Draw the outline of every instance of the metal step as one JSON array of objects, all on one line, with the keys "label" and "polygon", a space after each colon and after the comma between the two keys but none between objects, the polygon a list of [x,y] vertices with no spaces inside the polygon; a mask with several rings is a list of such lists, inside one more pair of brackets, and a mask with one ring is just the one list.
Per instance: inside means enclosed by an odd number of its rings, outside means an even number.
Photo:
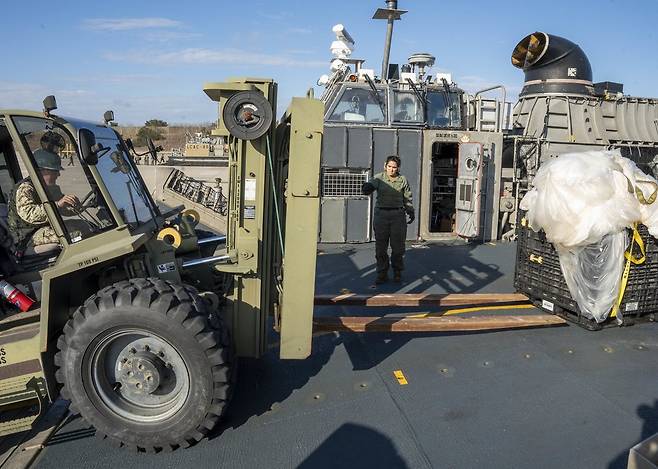
[{"label": "metal step", "polygon": [[39,417],[40,413],[37,413],[32,415],[3,422],[0,422],[0,437],[12,434],[30,430],[35,420]]},{"label": "metal step", "polygon": [[[27,316],[23,317],[19,314],[3,325],[8,328],[0,331],[0,356],[2,364],[0,368],[0,436],[27,430],[41,413],[46,406],[48,400],[45,379],[40,357],[40,341],[38,316]],[[34,321],[26,324],[20,323],[21,319]]]},{"label": "metal step", "polygon": [[10,394],[4,394],[10,387],[5,385],[1,391],[3,394],[0,400],[0,409],[2,409],[2,413],[0,413],[0,437],[11,434],[29,430],[32,426],[34,422],[42,413],[46,409],[48,400],[45,380],[41,378],[32,377],[26,381],[24,380],[12,380],[12,387],[23,381],[22,388],[15,392]]},{"label": "metal step", "polygon": [[0,336],[9,333],[9,330],[21,326],[38,321],[40,314],[40,307],[31,311],[23,313],[24,312],[18,312],[0,318]]},{"label": "metal step", "polygon": [[[39,399],[37,393],[33,386],[29,383],[36,378],[30,375],[22,376],[12,379],[6,379],[0,382],[0,408],[5,408],[5,406],[11,406],[24,401]],[[39,394],[45,394],[45,387],[41,386],[39,389]]]}]

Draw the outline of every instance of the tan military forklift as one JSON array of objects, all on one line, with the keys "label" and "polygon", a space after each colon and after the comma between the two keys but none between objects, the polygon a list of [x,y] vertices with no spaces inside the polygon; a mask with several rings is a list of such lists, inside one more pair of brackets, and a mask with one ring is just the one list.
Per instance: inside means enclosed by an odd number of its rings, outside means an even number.
[{"label": "tan military forklift", "polygon": [[[265,352],[272,327],[279,333],[281,358],[304,358],[310,355],[319,196],[319,171],[323,104],[311,98],[295,98],[276,126],[276,83],[267,79],[234,79],[205,85],[204,91],[221,109],[215,134],[228,137],[230,144],[230,187],[226,234],[203,237],[196,228],[200,216],[181,207],[162,210],[154,202],[132,159],[133,148],[110,125],[113,115],[106,112],[104,125],[59,117],[53,97],[44,100],[44,112],[0,110],[0,173],[2,222],[1,279],[36,302],[24,313],[8,301],[0,300],[0,436],[29,429],[59,393],[71,402],[70,406],[113,443],[143,452],[183,448],[203,438],[220,421],[233,392],[237,356],[258,357]],[[60,242],[46,245],[19,238],[7,226],[7,212],[18,209],[11,190],[28,177]],[[33,155],[45,149],[59,152],[63,165],[54,187]],[[56,202],[61,194],[75,195],[80,203],[64,211]]]}]

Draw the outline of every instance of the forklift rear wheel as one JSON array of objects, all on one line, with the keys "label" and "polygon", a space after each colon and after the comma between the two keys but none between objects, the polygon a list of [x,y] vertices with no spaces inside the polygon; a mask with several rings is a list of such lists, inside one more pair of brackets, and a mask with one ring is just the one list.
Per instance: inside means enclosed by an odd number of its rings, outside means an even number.
[{"label": "forklift rear wheel", "polygon": [[131,279],[105,288],[88,299],[70,319],[58,341],[59,351],[55,358],[57,380],[63,385],[62,396],[71,401],[71,410],[79,413],[96,428],[98,435],[110,439],[119,446],[126,446],[138,451],[171,450],[196,443],[216,425],[225,410],[232,393],[234,361],[228,332],[216,315],[208,311],[205,302],[192,288],[157,279]]}]

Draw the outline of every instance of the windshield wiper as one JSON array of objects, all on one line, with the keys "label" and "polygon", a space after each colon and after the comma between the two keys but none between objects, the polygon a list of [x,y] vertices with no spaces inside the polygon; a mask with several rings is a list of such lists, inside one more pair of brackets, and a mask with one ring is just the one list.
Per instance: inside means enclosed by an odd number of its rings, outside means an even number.
[{"label": "windshield wiper", "polygon": [[418,100],[424,105],[426,102],[426,97],[424,97],[410,78],[406,79],[412,89]]},{"label": "windshield wiper", "polygon": [[370,92],[373,97],[379,106],[381,110],[385,117],[386,112],[385,111],[385,107],[380,98],[379,93],[374,83],[368,74],[364,74],[364,76],[370,88]]},{"label": "windshield wiper", "polygon": [[443,91],[445,99],[446,106],[448,107],[449,118],[450,120],[450,125],[452,126],[453,119],[453,115],[454,111],[450,97],[449,89],[449,85],[446,79],[441,77],[441,81],[443,86]]}]

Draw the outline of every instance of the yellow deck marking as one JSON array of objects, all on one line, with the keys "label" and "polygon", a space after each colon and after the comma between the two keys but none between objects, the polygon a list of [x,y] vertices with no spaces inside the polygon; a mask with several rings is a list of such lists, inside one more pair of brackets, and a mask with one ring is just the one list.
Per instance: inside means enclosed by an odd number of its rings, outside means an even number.
[{"label": "yellow deck marking", "polygon": [[400,370],[395,370],[393,373],[395,377],[400,385],[407,385],[408,383],[402,371]]},{"label": "yellow deck marking", "polygon": [[536,307],[531,304],[522,304],[520,305],[502,305],[490,306],[474,307],[455,309],[448,310],[444,312],[432,313],[427,313],[404,316],[410,318],[421,318],[439,316],[453,315],[472,312],[492,310],[519,309],[531,309]]}]

